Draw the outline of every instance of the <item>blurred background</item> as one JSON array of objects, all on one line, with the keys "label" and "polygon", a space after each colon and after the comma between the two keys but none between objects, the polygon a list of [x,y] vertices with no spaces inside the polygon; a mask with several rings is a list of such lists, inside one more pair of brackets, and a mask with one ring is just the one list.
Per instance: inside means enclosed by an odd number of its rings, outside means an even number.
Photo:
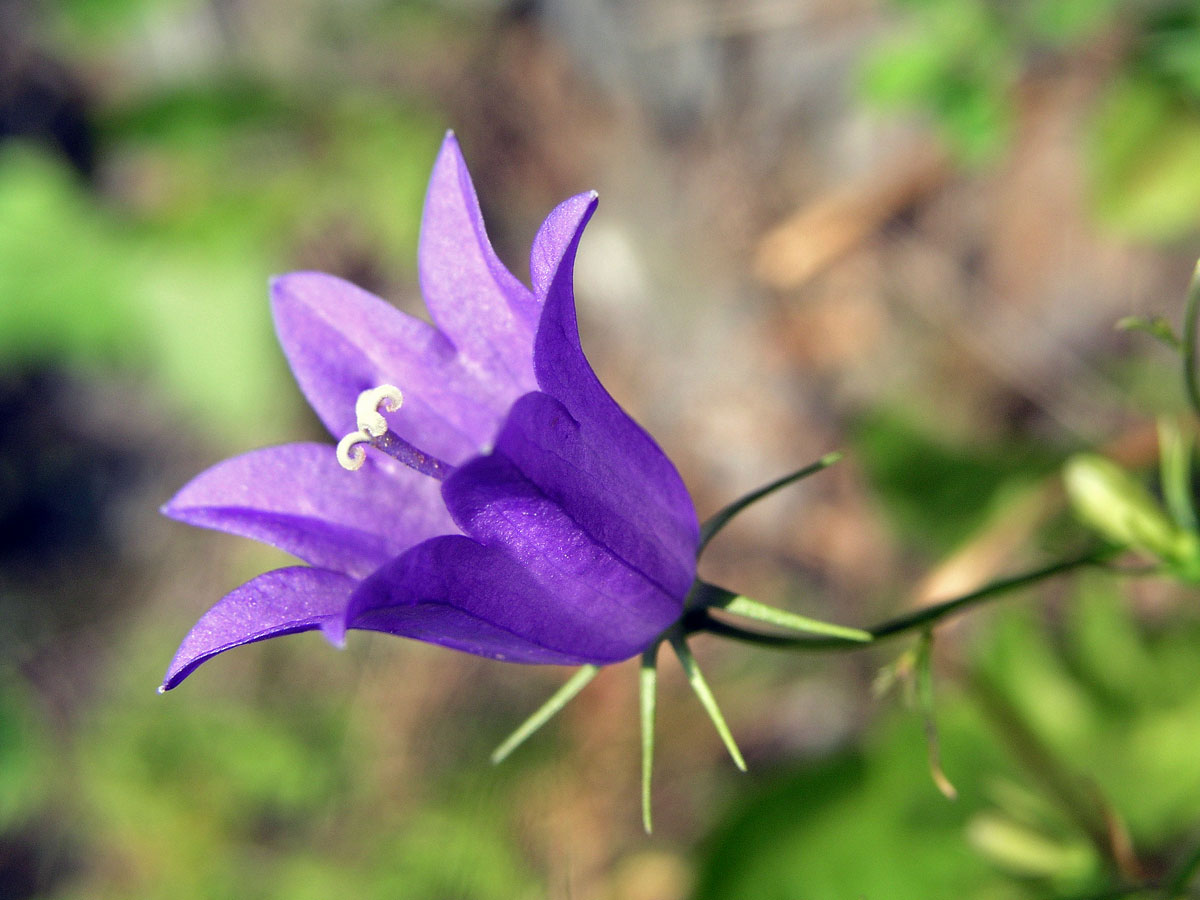
[{"label": "blurred background", "polygon": [[340,654],[310,633],[230,652],[163,698],[154,689],[186,629],[224,592],[285,558],[256,544],[171,523],[155,510],[191,476],[226,456],[270,443],[326,437],[304,404],[272,335],[265,287],[270,274],[307,267],[342,275],[420,314],[414,257],[425,181],[445,129],[458,133],[498,252],[521,277],[538,222],[559,199],[594,187],[602,203],[584,238],[576,278],[584,343],[603,381],[678,462],[703,517],[737,495],[840,447],[849,460],[748,512],[707,551],[702,574],[763,601],[848,624],[865,624],[1072,551],[1084,538],[1064,511],[1056,471],[1069,452],[1099,447],[1137,468],[1154,465],[1153,414],[1183,410],[1176,361],[1147,337],[1113,330],[1125,314],[1178,316],[1200,244],[1200,8],[1191,0],[345,0],[0,0],[0,898],[410,898],[414,900],[1071,897],[1168,870],[1200,836],[1200,618],[1194,596],[1164,582],[1092,574],[1057,581],[940,629],[935,664],[942,765],[959,798],[945,800],[930,777],[924,724],[902,695],[871,690],[881,670],[905,676],[909,638],[846,656],[792,655],[698,639],[695,647],[751,767],[737,774],[674,663],[663,659],[653,838],[639,829],[635,666],[614,666],[502,767],[489,766],[487,752],[566,678],[566,671],[497,664],[425,645],[355,633]]}]

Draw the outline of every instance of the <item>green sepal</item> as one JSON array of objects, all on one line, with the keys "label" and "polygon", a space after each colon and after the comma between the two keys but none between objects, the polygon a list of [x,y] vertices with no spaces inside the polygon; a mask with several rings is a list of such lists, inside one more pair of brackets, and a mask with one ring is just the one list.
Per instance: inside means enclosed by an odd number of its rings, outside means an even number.
[{"label": "green sepal", "polygon": [[1200,537],[1194,532],[1180,528],[1167,514],[1144,486],[1114,461],[1094,454],[1079,454],[1069,458],[1063,469],[1063,477],[1068,496],[1078,518],[1107,540],[1119,546],[1142,550],[1158,557],[1181,573],[1189,572],[1200,557]]},{"label": "green sepal", "polygon": [[872,633],[861,629],[824,622],[767,605],[713,584],[697,580],[685,601],[686,609],[693,610],[716,608],[733,615],[745,617],[793,631],[820,635],[857,643],[866,643],[875,640]]},{"label": "green sepal", "polygon": [[642,763],[641,768],[641,804],[643,827],[647,834],[652,833],[651,788],[655,739],[655,721],[657,674],[657,654],[659,645],[657,641],[642,654],[639,676],[639,687]]},{"label": "green sepal", "polygon": [[736,766],[742,771],[747,771],[745,761],[722,715],[714,697],[682,635],[676,634],[669,638],[687,678],[699,700],[712,721]]},{"label": "green sepal", "polygon": [[528,738],[557,713],[589,683],[599,671],[600,667],[588,664],[582,667],[553,695],[494,750],[490,757],[493,764],[498,764],[505,759]]},{"label": "green sepal", "polygon": [[754,503],[783,488],[833,465],[842,459],[843,453],[833,451],[817,461],[749,493],[727,505],[705,521],[701,527],[699,547],[696,554],[699,556],[713,537],[731,521],[739,513]]},{"label": "green sepal", "polygon": [[720,606],[725,612],[757,620],[786,629],[861,642],[869,642],[874,639],[871,633],[861,629],[824,622],[766,605],[741,595],[736,595]]}]

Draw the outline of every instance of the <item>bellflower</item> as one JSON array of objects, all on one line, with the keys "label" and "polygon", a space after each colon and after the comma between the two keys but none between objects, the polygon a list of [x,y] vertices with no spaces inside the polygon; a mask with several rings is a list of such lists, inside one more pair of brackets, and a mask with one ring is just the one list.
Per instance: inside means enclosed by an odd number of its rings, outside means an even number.
[{"label": "bellflower", "polygon": [[276,279],[271,288],[276,332],[302,392],[338,444],[299,443],[259,450],[220,463],[187,484],[162,510],[174,519],[272,543],[308,564],[272,570],[233,590],[202,616],[182,642],[159,690],[171,690],[207,659],[234,647],[295,632],[318,630],[340,645],[348,629],[375,630],[511,662],[580,665],[580,670],[492,754],[498,762],[583,688],[603,665],[641,655],[641,720],[643,731],[643,818],[648,831],[657,649],[667,640],[737,765],[745,764],[686,643],[685,612],[715,606],[735,615],[851,641],[870,640],[867,632],[819,622],[763,605],[696,579],[696,557],[715,533],[748,504],[833,462],[835,454],[733,502],[701,526],[678,471],[649,435],[626,414],[601,385],[580,348],[571,274],[580,236],[596,205],[595,193],[577,195],[553,209],[532,242],[529,290],[496,257],[486,235],[476,195],[454,137],[448,134],[434,167],[423,213],[418,263],[421,288],[433,325],[406,315],[375,296],[332,276],[302,271]]},{"label": "bellflower", "polygon": [[579,238],[597,203],[594,192],[575,196],[551,211],[532,244],[530,291],[502,265],[490,246],[470,177],[453,135],[447,136],[433,170],[423,214],[418,260],[420,285],[433,325],[404,314],[382,300],[332,275],[304,272],[279,277],[272,284],[272,308],[278,337],[302,392],[340,446],[303,442],[259,450],[220,463],[191,481],[162,509],[170,518],[271,543],[308,564],[270,571],[233,590],[199,619],[169,665],[162,690],[173,688],[206,659],[236,646],[296,632],[319,630],[339,644],[348,628],[382,631],[497,659],[526,663],[603,665],[641,654],[681,616],[695,573],[700,531],[694,506],[676,469],[650,436],[621,409],[596,378],[579,344],[571,273]]}]

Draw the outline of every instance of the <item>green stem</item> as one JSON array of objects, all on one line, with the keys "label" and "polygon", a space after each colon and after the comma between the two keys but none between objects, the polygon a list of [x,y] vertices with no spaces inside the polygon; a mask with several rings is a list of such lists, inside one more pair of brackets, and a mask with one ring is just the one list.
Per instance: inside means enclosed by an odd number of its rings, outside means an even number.
[{"label": "green stem", "polygon": [[1196,368],[1198,321],[1200,317],[1200,263],[1198,263],[1189,286],[1183,327],[1182,344],[1182,357],[1185,386],[1188,400],[1194,412],[1200,416],[1200,387]]},{"label": "green stem", "polygon": [[[927,627],[948,617],[1021,588],[1075,569],[1102,563],[1117,552],[1111,548],[1102,548],[1025,573],[998,580],[962,596],[921,608],[865,629],[875,640],[893,637]],[[870,645],[864,642],[831,636],[809,637],[761,633],[713,617],[707,608],[691,613],[686,620],[688,633],[701,631],[767,647],[802,650],[851,650]]]}]

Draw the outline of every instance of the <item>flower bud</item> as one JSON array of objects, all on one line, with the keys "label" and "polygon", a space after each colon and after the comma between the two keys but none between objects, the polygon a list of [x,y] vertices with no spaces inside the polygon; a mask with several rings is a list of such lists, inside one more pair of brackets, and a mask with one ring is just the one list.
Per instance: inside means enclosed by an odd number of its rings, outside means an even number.
[{"label": "flower bud", "polygon": [[1029,878],[1049,878],[1059,883],[1072,884],[1088,877],[1097,867],[1094,852],[1083,839],[1054,838],[1031,826],[1019,823],[1002,815],[984,812],[974,817],[967,827],[967,838],[977,851],[1005,870]]},{"label": "flower bud", "polygon": [[1198,553],[1197,536],[1176,526],[1147,489],[1116,463],[1099,455],[1081,454],[1070,458],[1064,466],[1063,477],[1068,496],[1078,518],[1112,543],[1148,552],[1172,564],[1188,563],[1196,560]]}]

